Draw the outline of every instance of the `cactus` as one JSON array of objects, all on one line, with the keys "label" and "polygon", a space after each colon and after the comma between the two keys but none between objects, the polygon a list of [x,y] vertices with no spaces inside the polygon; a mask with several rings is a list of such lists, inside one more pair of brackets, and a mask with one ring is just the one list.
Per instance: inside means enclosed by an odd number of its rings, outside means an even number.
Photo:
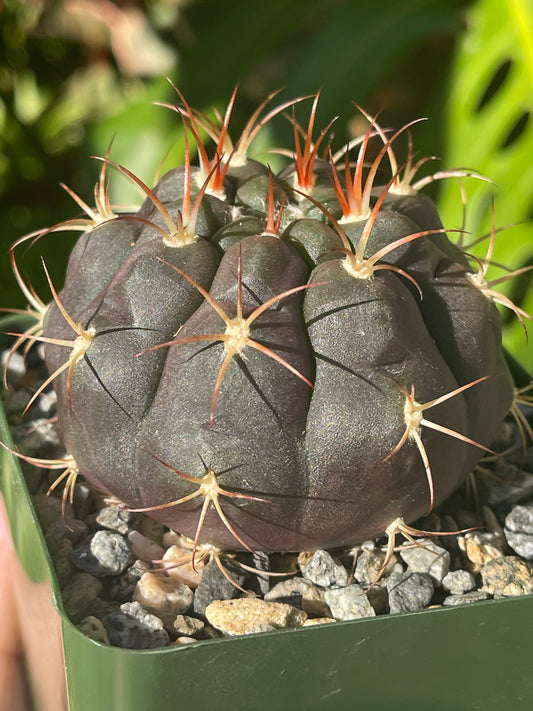
[{"label": "cactus", "polygon": [[[500,317],[495,301],[511,307],[522,321],[529,315],[500,296],[485,279],[487,263],[477,265],[448,238],[432,201],[419,190],[442,173],[415,181],[414,175],[425,160],[413,164],[409,125],[389,137],[371,116],[366,134],[334,154],[330,148],[332,123],[313,140],[318,94],[266,110],[272,94],[252,116],[236,144],[228,135],[235,93],[224,116],[213,120],[191,108],[181,93],[175,109],[185,126],[185,164],[166,173],[152,190],[107,154],[102,161],[93,210],[69,190],[88,217],[64,222],[19,240],[37,239],[47,233],[73,229],[83,232],[70,255],[64,286],[47,308],[17,276],[34,308],[36,323],[27,334],[18,334],[18,344],[44,342],[47,365],[57,393],[59,424],[67,454],[63,475],[70,496],[79,473],[133,510],[141,510],[196,541],[225,550],[293,551],[355,544],[415,521],[451,494],[489,447],[513,401],[513,384],[502,353]],[[285,112],[293,126],[295,143],[288,166],[274,177],[268,167],[247,157],[249,146],[266,122]],[[107,176],[112,167],[136,185],[145,198],[137,213],[123,213],[110,204]],[[408,161],[399,169],[395,148],[402,133],[410,136]],[[295,104],[312,98],[307,128],[297,122]],[[188,139],[196,141],[200,165],[191,167]],[[203,131],[215,142],[213,158],[201,142]],[[368,168],[369,143],[378,145]]]}]

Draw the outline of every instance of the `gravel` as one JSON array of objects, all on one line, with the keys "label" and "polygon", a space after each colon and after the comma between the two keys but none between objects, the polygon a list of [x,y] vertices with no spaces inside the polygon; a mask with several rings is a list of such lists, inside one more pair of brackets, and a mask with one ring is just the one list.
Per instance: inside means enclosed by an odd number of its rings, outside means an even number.
[{"label": "gravel", "polygon": [[[192,541],[141,514],[132,514],[91,489],[81,476],[76,483],[73,506],[68,502],[63,517],[60,485],[49,497],[45,495],[58,472],[22,465],[32,498],[57,573],[66,612],[85,634],[100,643],[136,649],[149,649],[175,644],[188,644],[225,635],[250,634],[290,627],[417,611],[430,607],[452,606],[533,593],[533,487],[533,446],[524,454],[513,423],[505,423],[498,447],[507,455],[487,461],[474,477],[476,496],[465,485],[426,519],[413,523],[415,529],[431,531],[456,531],[445,536],[423,535],[416,544],[398,537],[396,550],[384,568],[386,539],[367,541],[350,550],[302,552],[298,554],[217,554],[202,546],[192,562]],[[63,456],[53,419],[55,403],[53,391],[49,388],[34,402],[24,420],[20,414],[31,396],[31,377],[17,353],[9,363],[8,380],[11,388],[2,395],[18,447],[35,457],[54,458]],[[477,530],[461,533],[457,530],[473,526]]]}]

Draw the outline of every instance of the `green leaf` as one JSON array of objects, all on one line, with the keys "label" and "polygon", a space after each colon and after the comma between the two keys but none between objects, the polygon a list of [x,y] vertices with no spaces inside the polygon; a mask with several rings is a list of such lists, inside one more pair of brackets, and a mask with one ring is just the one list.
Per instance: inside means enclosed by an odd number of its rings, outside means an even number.
[{"label": "green leaf", "polygon": [[[532,0],[477,0],[467,17],[468,24],[458,50],[451,77],[451,85],[446,119],[447,141],[446,157],[447,167],[467,167],[475,169],[495,182],[494,187],[473,179],[465,182],[466,204],[466,227],[475,239],[490,231],[492,219],[491,196],[496,193],[495,216],[497,225],[517,225],[497,235],[493,259],[494,264],[487,276],[489,281],[506,273],[496,266],[502,264],[513,270],[533,263],[533,224],[531,220],[533,205],[533,6]],[[533,350],[525,338],[522,326],[511,313],[512,318],[505,330],[504,341],[507,347],[531,372],[533,368]],[[457,182],[449,181],[440,194],[439,209],[446,227],[460,226],[463,218]],[[530,313],[533,313],[533,296],[531,272],[519,280],[511,280],[497,287]],[[484,240],[471,250],[481,258],[487,253],[488,241]],[[510,315],[504,314],[505,322]]]}]

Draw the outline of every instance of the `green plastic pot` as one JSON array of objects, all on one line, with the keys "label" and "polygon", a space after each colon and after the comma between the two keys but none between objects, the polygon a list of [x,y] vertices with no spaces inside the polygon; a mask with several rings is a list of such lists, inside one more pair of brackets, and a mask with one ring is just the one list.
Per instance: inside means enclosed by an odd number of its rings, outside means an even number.
[{"label": "green plastic pot", "polygon": [[[18,459],[5,449],[0,447],[0,481],[19,563],[15,572],[17,605],[21,620],[24,649],[35,708],[39,711],[176,711],[194,709],[246,711],[297,709],[328,711],[360,708],[408,711],[524,710],[533,708],[533,595],[438,609],[232,638],[224,638],[178,647],[143,652],[104,646],[84,636],[69,620],[62,605],[58,583],[21,472]],[[12,447],[4,412],[0,410],[0,438]]]}]

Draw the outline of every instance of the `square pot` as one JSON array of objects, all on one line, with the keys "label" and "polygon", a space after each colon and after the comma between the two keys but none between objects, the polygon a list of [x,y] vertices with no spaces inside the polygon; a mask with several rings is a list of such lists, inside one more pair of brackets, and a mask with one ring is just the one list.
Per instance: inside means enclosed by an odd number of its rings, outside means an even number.
[{"label": "square pot", "polygon": [[[104,646],[83,635],[65,615],[58,584],[17,458],[4,448],[0,448],[0,481],[18,561],[15,573],[16,600],[21,622],[24,651],[36,710],[42,711],[129,711],[197,709],[247,711],[298,709],[323,711],[362,708],[384,711],[406,709],[413,711],[519,710],[533,709],[533,596],[503,599],[399,615],[392,615],[233,638],[222,638],[158,650],[140,651]],[[9,446],[13,446],[4,414],[0,407],[0,439]]]}]

